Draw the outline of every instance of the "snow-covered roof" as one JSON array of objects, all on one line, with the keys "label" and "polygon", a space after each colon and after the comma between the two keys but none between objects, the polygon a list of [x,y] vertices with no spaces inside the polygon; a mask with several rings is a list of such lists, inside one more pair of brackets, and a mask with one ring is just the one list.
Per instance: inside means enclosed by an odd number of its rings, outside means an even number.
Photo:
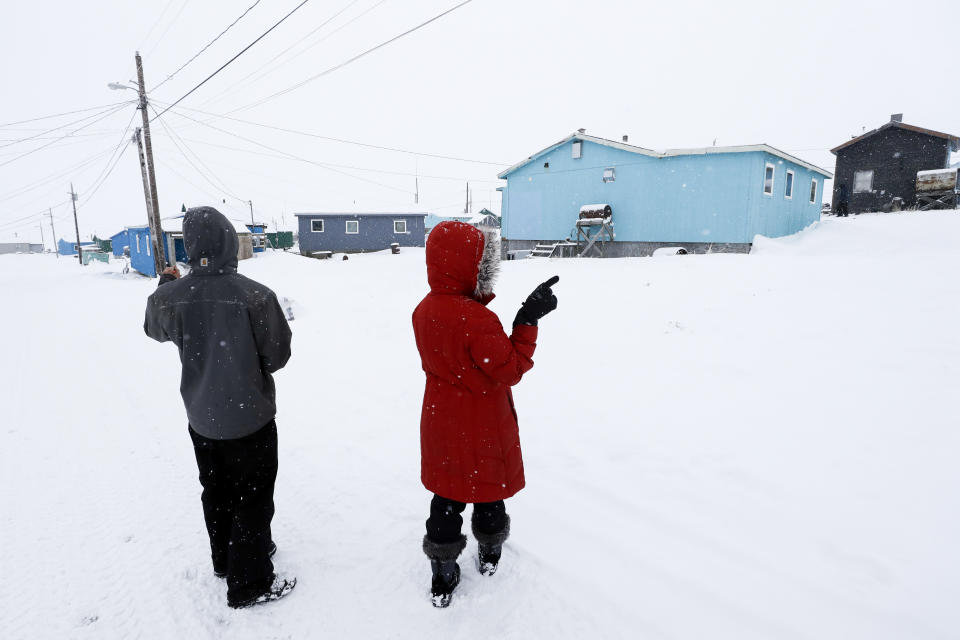
[{"label": "snow-covered roof", "polygon": [[942,169],[936,169],[917,171],[917,177],[932,176],[940,174],[950,174],[957,173],[958,169],[955,167],[950,168]]},{"label": "snow-covered roof", "polygon": [[625,151],[655,158],[717,154],[757,152],[765,152],[806,168],[827,178],[833,178],[832,173],[767,144],[693,148],[685,149],[671,149],[660,152],[624,143],[575,132],[562,140],[545,148],[498,174],[497,178],[504,179],[510,174],[529,163],[563,145],[574,140],[582,140]]}]

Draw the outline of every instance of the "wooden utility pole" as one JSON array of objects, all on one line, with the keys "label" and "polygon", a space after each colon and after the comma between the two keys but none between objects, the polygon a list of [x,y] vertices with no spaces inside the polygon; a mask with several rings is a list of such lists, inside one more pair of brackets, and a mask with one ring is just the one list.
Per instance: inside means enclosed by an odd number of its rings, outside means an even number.
[{"label": "wooden utility pole", "polygon": [[80,239],[76,207],[77,195],[74,191],[73,186],[71,181],[70,190],[71,200],[73,207],[76,235],[76,242],[78,258],[79,263],[82,265],[82,252],[80,244]]},{"label": "wooden utility pole", "polygon": [[[162,230],[159,226],[159,221],[153,208],[153,202],[150,193],[149,181],[146,161],[141,134],[142,132],[140,128],[136,128],[133,138],[137,145],[145,198],[148,220],[151,231],[151,243],[154,237],[162,237]],[[164,265],[163,259],[154,248],[154,264],[158,274],[162,272]],[[156,220],[158,232],[154,233],[154,221]]]},{"label": "wooden utility pole", "polygon": [[145,196],[149,200],[148,217],[156,274],[160,275],[164,268],[166,263],[163,241],[163,233],[160,220],[160,212],[154,168],[148,110],[142,62],[140,54],[136,51],[135,58],[138,83],[139,107],[141,111],[143,126],[143,157],[145,157],[147,181],[145,185]]},{"label": "wooden utility pole", "polygon": [[52,213],[52,208],[48,208],[48,213],[51,225],[53,236],[53,240],[55,252],[58,260],[59,258],[59,250],[58,241],[56,236],[54,223]]},{"label": "wooden utility pole", "polygon": [[38,225],[41,235],[41,241],[42,249],[41,253],[45,252],[45,239],[42,227],[42,223]]},{"label": "wooden utility pole", "polygon": [[[254,217],[253,209],[252,204],[252,200],[248,200],[249,208],[250,206],[251,218],[251,225],[254,226],[256,225]],[[253,231],[253,229],[250,230]]]}]

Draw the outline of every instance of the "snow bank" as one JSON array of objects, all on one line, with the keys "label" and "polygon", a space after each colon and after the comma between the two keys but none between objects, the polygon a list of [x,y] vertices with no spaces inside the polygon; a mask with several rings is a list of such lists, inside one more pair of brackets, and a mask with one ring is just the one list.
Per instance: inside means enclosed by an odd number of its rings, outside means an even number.
[{"label": "snow bank", "polygon": [[[176,349],[150,342],[141,332],[143,305],[155,281],[117,274],[118,263],[85,267],[51,256],[0,256],[0,283],[6,299],[0,327],[7,340],[2,374],[5,422],[0,432],[1,567],[0,630],[9,638],[551,638],[950,638],[959,627],[960,513],[956,508],[960,435],[952,392],[960,382],[960,281],[960,215],[939,212],[862,216],[827,221],[792,238],[758,242],[754,255],[691,255],[675,260],[548,260],[505,262],[493,308],[507,323],[531,288],[557,272],[560,309],[542,321],[535,367],[515,390],[529,486],[508,503],[514,526],[499,573],[484,579],[473,569],[475,541],[461,559],[465,579],[448,611],[428,605],[429,567],[419,548],[430,495],[419,484],[418,422],[423,383],[409,317],[426,288],[422,249],[322,261],[269,252],[240,264],[240,270],[297,303],[292,361],[278,376],[280,461],[274,529],[277,569],[295,573],[301,582],[289,599],[240,613],[226,609],[224,584],[211,575],[194,462],[179,394]],[[599,326],[604,333],[584,340],[583,328]]]}]

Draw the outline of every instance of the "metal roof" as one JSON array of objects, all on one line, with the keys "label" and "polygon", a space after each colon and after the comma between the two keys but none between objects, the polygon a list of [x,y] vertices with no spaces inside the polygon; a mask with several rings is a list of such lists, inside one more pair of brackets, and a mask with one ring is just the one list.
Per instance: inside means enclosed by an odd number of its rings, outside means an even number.
[{"label": "metal roof", "polygon": [[856,137],[832,149],[831,153],[836,154],[836,152],[863,140],[880,132],[893,127],[944,139],[948,140],[951,145],[951,150],[956,151],[960,145],[960,137],[953,135],[900,122],[891,121],[882,126]]},{"label": "metal roof", "polygon": [[625,151],[655,158],[733,153],[756,152],[765,152],[779,157],[832,179],[832,173],[819,167],[766,144],[698,148],[686,149],[672,149],[660,152],[637,146],[576,132],[563,139],[541,150],[498,174],[497,178],[504,179],[508,175],[523,166],[567,143],[574,140],[582,140]]}]

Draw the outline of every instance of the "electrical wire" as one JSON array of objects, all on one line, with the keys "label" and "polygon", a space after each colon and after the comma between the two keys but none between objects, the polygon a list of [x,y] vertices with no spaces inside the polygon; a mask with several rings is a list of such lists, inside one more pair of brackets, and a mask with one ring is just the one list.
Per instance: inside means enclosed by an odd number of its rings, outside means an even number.
[{"label": "electrical wire", "polygon": [[464,0],[455,6],[395,36],[360,53],[345,61],[333,66],[291,86],[250,104],[240,107],[229,112],[234,113],[258,106],[268,101],[284,95],[304,86],[309,83],[343,68],[392,43],[423,28],[468,4],[474,0]]},{"label": "electrical wire", "polygon": [[141,42],[144,44],[148,41],[153,32],[160,23],[163,17],[166,13],[169,8],[172,4],[174,0],[167,0],[167,2],[162,10]]},{"label": "electrical wire", "polygon": [[309,1],[310,0],[302,0],[298,5],[272,26],[229,60],[182,96],[179,98],[162,112],[154,116],[154,119],[158,118],[170,108],[174,106],[190,95],[219,73],[275,29]]},{"label": "electrical wire", "polygon": [[47,176],[34,183],[30,183],[12,192],[0,197],[0,202],[12,199],[50,183],[55,181],[101,159],[109,154],[115,153],[113,148],[109,148],[101,151],[96,154],[85,159],[78,163],[56,173]]},{"label": "electrical wire", "polygon": [[[258,74],[272,63],[326,26],[358,2],[360,0],[352,0],[340,10],[304,36],[253,71],[237,81],[230,87],[205,101],[203,105],[209,104],[228,94],[237,92],[243,88],[246,80]],[[272,68],[270,72],[258,76],[255,80],[262,78],[306,52],[325,41],[341,30],[386,2],[386,0],[379,0],[377,3],[338,27],[315,42]]]},{"label": "electrical wire", "polygon": [[66,139],[75,133],[120,111],[125,105],[112,110],[108,113],[90,122],[83,126],[49,142],[17,156],[13,158],[0,163],[0,167],[2,167],[12,163],[22,158],[30,155],[57,143],[60,140]]},{"label": "electrical wire", "polygon": [[[99,112],[95,114],[78,119],[41,132],[33,135],[13,140],[5,144],[0,145],[0,149],[15,145],[24,142],[40,138],[48,134],[98,116],[105,113],[116,111],[128,104],[132,104],[133,101],[126,101],[112,107]],[[56,139],[60,139],[58,136]]]},{"label": "electrical wire", "polygon": [[260,0],[255,0],[255,2],[250,6],[238,17],[199,51],[176,70],[168,76],[150,91],[156,90],[174,77],[187,66],[195,60],[234,26],[254,8],[262,1]]},{"label": "electrical wire", "polygon": [[188,163],[192,166],[194,170],[217,190],[228,195],[233,198],[241,201],[245,200],[227,190],[225,183],[217,177],[214,173],[194,152],[190,151],[196,159],[220,184],[219,186],[201,170],[193,161],[184,150],[186,143],[178,143],[179,136],[167,126],[165,122],[161,120],[160,124],[177,149]]},{"label": "electrical wire", "polygon": [[118,102],[65,112],[32,118],[24,120],[11,122],[0,124],[0,128],[6,128],[11,126],[60,117],[74,114],[103,109],[127,103],[129,101],[122,101]]},{"label": "electrical wire", "polygon": [[[512,163],[496,162],[430,153],[351,140],[318,134],[310,132],[271,125],[226,115],[217,114],[207,111],[181,106],[174,112],[183,117],[187,117],[178,110],[185,110],[210,116],[214,119],[224,119],[257,127],[339,143],[416,156],[478,164],[505,167],[509,167]],[[202,125],[207,125],[210,121],[200,121],[187,118]],[[162,105],[160,101],[152,100]]]},{"label": "electrical wire", "polygon": [[352,174],[332,167],[325,163],[312,160],[281,150],[229,131],[195,119],[182,113],[174,111],[179,116],[221,132],[249,143],[275,152],[296,160],[323,168],[329,171],[350,177],[357,180],[373,184],[384,188],[393,190],[413,196],[413,192],[380,182]]},{"label": "electrical wire", "polygon": [[172,26],[176,23],[189,1],[190,0],[184,0],[179,9],[157,40],[150,48],[150,49],[144,52],[144,57],[147,57],[151,53],[156,50],[167,34]]}]

